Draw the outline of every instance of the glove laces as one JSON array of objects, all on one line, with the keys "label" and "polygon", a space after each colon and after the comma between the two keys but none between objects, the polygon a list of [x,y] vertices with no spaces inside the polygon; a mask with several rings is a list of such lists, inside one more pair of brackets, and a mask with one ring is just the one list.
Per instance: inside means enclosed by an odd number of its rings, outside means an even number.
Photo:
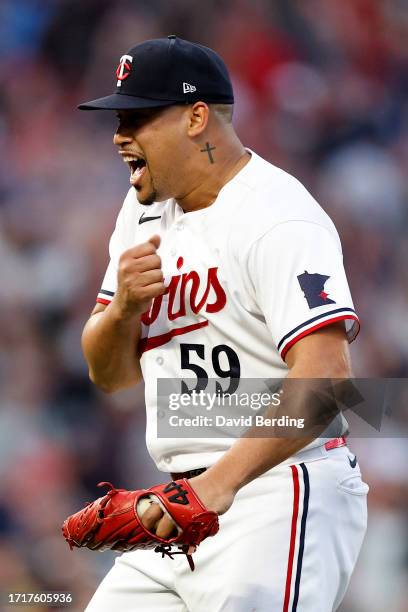
[{"label": "glove laces", "polygon": [[186,557],[190,567],[191,571],[194,571],[195,567],[194,562],[192,557],[192,553],[195,552],[196,548],[195,546],[190,546],[186,545],[180,546],[180,550],[173,550],[172,545],[160,544],[153,550],[156,552],[161,553],[163,559],[166,555],[173,560],[173,555],[178,554],[184,554]]}]

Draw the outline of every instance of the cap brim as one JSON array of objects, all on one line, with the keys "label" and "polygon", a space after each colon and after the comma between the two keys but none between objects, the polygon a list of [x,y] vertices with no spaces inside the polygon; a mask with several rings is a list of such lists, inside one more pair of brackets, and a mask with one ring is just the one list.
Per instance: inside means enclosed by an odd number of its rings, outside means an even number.
[{"label": "cap brim", "polygon": [[159,100],[139,97],[116,93],[112,95],[85,102],[77,106],[79,110],[110,110],[133,109],[154,108],[168,106],[182,103],[180,102],[165,100]]}]

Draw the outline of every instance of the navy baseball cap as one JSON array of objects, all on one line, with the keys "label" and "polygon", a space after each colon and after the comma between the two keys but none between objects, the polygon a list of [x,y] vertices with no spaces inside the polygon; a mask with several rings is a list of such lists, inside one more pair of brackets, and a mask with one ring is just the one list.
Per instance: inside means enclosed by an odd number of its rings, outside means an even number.
[{"label": "navy baseball cap", "polygon": [[96,110],[101,109],[114,110],[152,108],[180,104],[189,104],[199,101],[210,103],[233,104],[234,99],[232,86],[227,68],[219,55],[207,47],[178,38],[174,34],[164,38],[144,41],[131,49],[121,57],[116,73],[116,91],[111,95],[80,104],[78,108],[82,110]]}]

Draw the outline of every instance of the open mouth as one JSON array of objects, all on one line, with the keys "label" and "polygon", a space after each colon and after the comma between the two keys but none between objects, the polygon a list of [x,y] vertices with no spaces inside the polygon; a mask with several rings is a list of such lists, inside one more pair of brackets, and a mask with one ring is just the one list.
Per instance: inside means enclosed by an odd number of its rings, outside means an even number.
[{"label": "open mouth", "polygon": [[130,175],[130,183],[135,187],[139,186],[141,180],[146,170],[146,162],[142,157],[123,156],[123,160],[127,163],[130,169],[131,174]]},{"label": "open mouth", "polygon": [[138,159],[133,159],[127,162],[130,168],[132,174],[138,170],[140,170],[146,166],[146,164],[145,160],[141,158],[136,158]]}]

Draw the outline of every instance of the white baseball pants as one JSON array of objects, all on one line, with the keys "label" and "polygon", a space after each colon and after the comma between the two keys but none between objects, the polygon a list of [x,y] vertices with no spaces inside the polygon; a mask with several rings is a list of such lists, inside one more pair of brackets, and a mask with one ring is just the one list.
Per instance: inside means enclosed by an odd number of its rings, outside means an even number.
[{"label": "white baseball pants", "polygon": [[202,542],[194,556],[196,569],[192,573],[183,554],[171,560],[151,551],[138,551],[122,554],[98,588],[85,612],[278,612],[331,612],[336,610],[342,601],[360,550],[366,529],[368,486],[362,481],[359,467],[353,460],[355,455],[346,447],[330,450],[321,447],[298,454],[295,463],[287,461],[249,484],[238,493],[230,510],[220,518],[220,530],[217,535]]}]

